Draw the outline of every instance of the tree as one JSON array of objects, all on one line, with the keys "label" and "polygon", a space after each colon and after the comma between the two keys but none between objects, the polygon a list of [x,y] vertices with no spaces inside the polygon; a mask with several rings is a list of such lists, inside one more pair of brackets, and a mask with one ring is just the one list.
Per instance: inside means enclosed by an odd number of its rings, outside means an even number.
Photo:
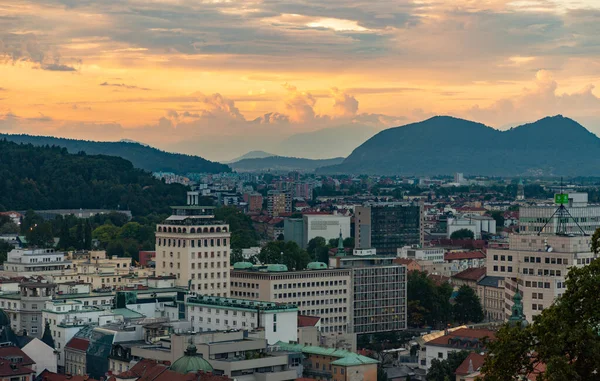
[{"label": "tree", "polygon": [[102,247],[106,247],[108,243],[116,239],[120,232],[119,228],[113,225],[109,224],[104,225],[100,226],[93,230],[92,235],[93,239],[97,239],[100,243]]},{"label": "tree", "polygon": [[83,241],[85,250],[91,250],[92,246],[92,229],[91,224],[89,220],[86,220],[84,228],[84,241]]},{"label": "tree", "polygon": [[441,381],[452,380],[456,379],[455,374],[456,370],[469,355],[469,351],[461,351],[457,352],[452,352],[448,353],[448,358],[444,360],[433,359],[430,367],[426,376],[426,381]]},{"label": "tree", "polygon": [[15,234],[19,232],[19,226],[12,221],[10,221],[3,224],[0,224],[0,234]]},{"label": "tree", "polygon": [[343,240],[343,246],[346,248],[354,248],[355,244],[355,239],[352,237],[348,237]]},{"label": "tree", "polygon": [[378,366],[377,371],[377,381],[388,381],[388,377],[387,374],[384,369],[380,366]]},{"label": "tree", "polygon": [[415,326],[420,326],[424,324],[436,327],[440,327],[445,326],[451,319],[451,306],[449,301],[452,293],[452,287],[447,283],[438,286],[432,280],[428,278],[427,273],[423,272],[414,271],[407,274],[407,282],[408,321]]},{"label": "tree", "polygon": [[483,310],[479,298],[473,289],[468,286],[464,285],[459,288],[458,293],[455,298],[455,302],[453,309],[454,320],[461,324],[470,323],[478,323],[482,321],[484,317]]},{"label": "tree", "polygon": [[306,251],[302,249],[293,241],[272,241],[262,248],[258,258],[261,263],[266,264],[283,264],[287,266],[289,270],[304,270],[310,261],[310,257]]},{"label": "tree", "polygon": [[458,229],[460,230],[454,231],[451,235],[450,239],[474,239],[474,232],[468,229]]},{"label": "tree", "polygon": [[33,225],[27,230],[25,235],[29,246],[34,247],[41,247],[41,248],[54,246],[54,238],[52,230],[52,225],[48,222],[41,222],[43,223]]},{"label": "tree", "polygon": [[[539,315],[534,317],[532,325],[524,327],[504,325],[497,333],[494,340],[487,344],[488,354],[482,369],[485,381],[515,380],[517,376],[525,376],[532,372],[535,367],[545,364],[536,380],[597,380],[600,369],[600,338],[598,334],[600,325],[600,300],[597,296],[600,279],[600,260],[595,259],[587,266],[581,268],[571,267],[566,277],[566,291],[555,300],[554,304],[547,308]],[[597,250],[597,241],[591,245]]]},{"label": "tree", "polygon": [[492,211],[491,213],[491,217],[494,218],[497,227],[502,228],[500,227],[504,227],[505,220],[503,211]]},{"label": "tree", "polygon": [[329,249],[326,242],[324,238],[319,236],[314,238],[309,241],[307,247],[307,251],[311,259],[319,262],[328,263],[329,259]]},{"label": "tree", "polygon": [[55,348],[55,344],[52,335],[49,321],[46,321],[44,331],[41,340],[43,342],[52,348]]}]

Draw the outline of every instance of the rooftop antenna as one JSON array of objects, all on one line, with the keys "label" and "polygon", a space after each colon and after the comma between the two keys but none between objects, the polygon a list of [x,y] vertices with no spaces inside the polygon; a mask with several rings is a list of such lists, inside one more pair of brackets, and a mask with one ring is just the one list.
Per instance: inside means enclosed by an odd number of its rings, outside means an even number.
[{"label": "rooftop antenna", "polygon": [[560,189],[560,193],[555,195],[554,200],[559,206],[538,232],[539,237],[550,221],[556,216],[558,220],[557,225],[556,234],[564,236],[568,235],[567,227],[567,223],[570,218],[574,222],[581,232],[583,236],[589,236],[582,228],[569,212],[565,205],[569,203],[568,193],[563,193],[563,178],[561,177]]}]

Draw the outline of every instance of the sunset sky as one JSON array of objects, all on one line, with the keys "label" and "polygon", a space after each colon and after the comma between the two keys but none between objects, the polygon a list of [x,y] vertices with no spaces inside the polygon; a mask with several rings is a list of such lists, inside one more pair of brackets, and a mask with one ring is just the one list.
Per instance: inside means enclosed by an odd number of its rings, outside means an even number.
[{"label": "sunset sky", "polygon": [[559,113],[577,120],[594,133],[600,134],[600,81],[600,0],[252,0],[54,0],[40,1],[0,0],[0,131],[99,140],[132,139],[168,150],[196,154],[214,160],[227,160],[256,148],[282,155],[290,153],[279,143],[293,135],[332,127],[340,147],[306,153],[312,158],[345,155],[373,132],[442,114],[455,115],[502,129]]}]

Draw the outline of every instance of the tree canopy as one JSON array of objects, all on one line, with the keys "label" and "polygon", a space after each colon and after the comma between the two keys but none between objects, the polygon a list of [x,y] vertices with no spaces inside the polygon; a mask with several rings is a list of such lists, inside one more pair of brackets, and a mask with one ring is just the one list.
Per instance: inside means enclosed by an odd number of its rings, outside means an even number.
[{"label": "tree canopy", "polygon": [[439,285],[435,284],[427,275],[425,272],[411,271],[407,277],[408,322],[409,326],[416,327],[420,327],[426,325],[436,328],[445,327],[447,323],[452,320],[452,309],[450,303],[450,298],[452,294],[452,287],[446,283]]},{"label": "tree canopy", "polygon": [[311,259],[307,252],[299,247],[294,241],[272,241],[262,248],[258,258],[261,263],[266,264],[283,264],[287,266],[289,270],[301,270],[305,269]]},{"label": "tree canopy", "polygon": [[536,369],[540,372],[536,380],[598,380],[600,369],[600,299],[597,297],[600,283],[600,260],[596,259],[587,266],[581,268],[571,267],[566,277],[566,291],[555,300],[554,304],[535,317],[532,324],[524,327],[504,325],[497,333],[495,340],[488,343],[488,353],[482,371],[484,381],[517,380],[519,376],[526,376]]},{"label": "tree canopy", "polygon": [[454,301],[453,312],[454,320],[458,323],[462,324],[469,323],[480,323],[484,318],[484,313],[478,296],[471,287],[464,285],[459,288],[459,289]]},{"label": "tree canopy", "polygon": [[460,229],[458,230],[453,232],[450,237],[452,239],[474,239],[474,232],[468,229]]},{"label": "tree canopy", "polygon": [[427,373],[426,378],[427,381],[446,381],[455,380],[456,378],[455,374],[456,370],[469,355],[469,351],[460,351],[458,352],[452,352],[448,353],[448,358],[444,360],[433,359],[430,367]]}]

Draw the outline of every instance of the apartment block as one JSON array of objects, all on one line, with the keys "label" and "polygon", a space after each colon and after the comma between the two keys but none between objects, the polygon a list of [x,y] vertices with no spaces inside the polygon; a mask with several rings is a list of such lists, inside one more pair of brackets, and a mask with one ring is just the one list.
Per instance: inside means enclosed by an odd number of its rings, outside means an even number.
[{"label": "apartment block", "polygon": [[199,206],[193,202],[197,202],[197,197],[188,195],[188,202],[192,203],[186,206],[173,206],[173,214],[162,223],[157,225],[156,238],[156,275],[161,276],[171,275],[176,276],[176,285],[180,287],[189,287],[193,291],[206,295],[229,297],[229,282],[230,234],[228,225],[214,218],[214,207]]},{"label": "apartment block", "polygon": [[291,303],[297,306],[300,314],[321,317],[320,328],[322,333],[341,333],[352,332],[352,271],[348,269],[328,269],[324,263],[311,263],[308,270],[298,271],[287,271],[287,267],[283,265],[255,266],[248,263],[242,262],[235,264],[231,274],[231,287],[232,297],[280,303]]},{"label": "apartment block", "polygon": [[270,216],[276,217],[287,213],[291,213],[292,209],[292,197],[290,192],[284,191],[270,190],[267,195],[267,211]]}]

